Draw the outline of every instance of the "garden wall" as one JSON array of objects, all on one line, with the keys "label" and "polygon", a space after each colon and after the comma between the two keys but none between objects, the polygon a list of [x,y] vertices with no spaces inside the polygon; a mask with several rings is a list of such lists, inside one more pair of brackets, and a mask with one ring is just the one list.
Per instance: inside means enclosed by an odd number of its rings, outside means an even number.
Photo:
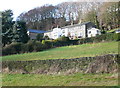
[{"label": "garden wall", "polygon": [[118,64],[118,54],[108,54],[108,55],[92,57],[86,57],[70,59],[64,59],[42,60],[26,61],[3,61],[2,64],[2,72],[5,73],[13,73],[30,74],[32,73],[37,74],[63,74],[61,73],[66,74],[70,74],[79,72],[84,73],[110,73],[117,72]]}]

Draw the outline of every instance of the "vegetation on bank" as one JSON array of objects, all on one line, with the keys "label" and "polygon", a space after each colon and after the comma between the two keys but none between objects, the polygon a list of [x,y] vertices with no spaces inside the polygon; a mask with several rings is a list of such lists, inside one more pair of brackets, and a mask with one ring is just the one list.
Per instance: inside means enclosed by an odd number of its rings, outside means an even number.
[{"label": "vegetation on bank", "polygon": [[120,29],[120,28],[114,28],[116,29],[108,30],[107,33],[113,33],[117,30]]},{"label": "vegetation on bank", "polygon": [[25,86],[118,86],[118,83],[117,74],[86,74],[76,73],[78,74],[64,75],[48,75],[32,74],[3,74],[2,79],[3,77],[2,82],[3,86],[22,86],[20,85]]},{"label": "vegetation on bank", "polygon": [[55,59],[68,59],[73,58],[86,57],[90,57],[99,55],[110,54],[118,53],[118,43],[120,42],[111,41],[113,42],[108,42],[94,43],[86,44],[78,45],[68,46],[60,47],[52,49],[46,50],[47,51],[37,52],[30,53],[18,54],[14,55],[4,56],[2,58],[3,62],[5,60],[18,60],[16,61],[25,60],[40,60]]},{"label": "vegetation on bank", "polygon": [[55,40],[45,40],[39,41],[31,40],[27,43],[26,44],[20,43],[13,43],[5,47],[3,47],[2,51],[2,55],[6,55],[17,54],[26,53],[33,52],[37,52],[49,49],[63,46],[78,45],[89,43],[96,43],[104,41],[108,42],[106,41],[119,41],[120,39],[120,33],[116,34],[117,33],[109,33],[107,34],[99,35],[95,37],[80,39],[73,40],[69,40],[69,39],[68,37],[64,37],[64,36]]}]

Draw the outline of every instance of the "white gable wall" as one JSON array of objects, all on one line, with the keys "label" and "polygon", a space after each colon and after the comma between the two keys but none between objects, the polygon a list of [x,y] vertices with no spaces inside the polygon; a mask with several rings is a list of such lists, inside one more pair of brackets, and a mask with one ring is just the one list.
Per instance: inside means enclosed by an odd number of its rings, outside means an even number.
[{"label": "white gable wall", "polygon": [[47,32],[43,34],[45,35],[43,36],[48,36],[51,40],[52,38],[52,32]]},{"label": "white gable wall", "polygon": [[88,30],[88,37],[95,37],[97,35],[101,35],[101,33],[99,29],[95,28],[92,28]]},{"label": "white gable wall", "polygon": [[52,37],[53,39],[57,39],[57,38],[61,37],[62,33],[61,29],[62,30],[61,28],[54,28],[52,32]]}]

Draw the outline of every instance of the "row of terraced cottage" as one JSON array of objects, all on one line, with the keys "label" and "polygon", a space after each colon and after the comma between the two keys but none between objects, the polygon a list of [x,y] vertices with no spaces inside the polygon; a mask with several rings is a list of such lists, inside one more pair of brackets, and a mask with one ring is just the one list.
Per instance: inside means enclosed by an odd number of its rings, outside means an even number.
[{"label": "row of terraced cottage", "polygon": [[55,39],[59,38],[63,36],[68,37],[71,39],[75,39],[77,38],[81,39],[79,38],[93,37],[97,35],[101,35],[101,34],[100,30],[96,28],[96,24],[95,26],[92,22],[84,22],[84,23],[72,25],[67,26],[59,28],[58,27],[53,29],[49,31],[38,30],[28,29],[28,35],[29,35],[31,39],[36,39],[37,34],[41,33],[45,35],[43,36],[47,36],[51,39]]}]

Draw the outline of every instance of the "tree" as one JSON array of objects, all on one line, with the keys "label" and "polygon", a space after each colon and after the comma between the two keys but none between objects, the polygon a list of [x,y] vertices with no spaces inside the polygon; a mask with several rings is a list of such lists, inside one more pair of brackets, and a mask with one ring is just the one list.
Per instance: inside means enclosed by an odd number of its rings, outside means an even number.
[{"label": "tree", "polygon": [[120,16],[119,10],[120,6],[119,8],[119,2],[104,2],[100,9],[100,13],[99,18],[101,21],[100,20],[100,25],[106,29],[110,29],[108,30],[113,29],[119,27],[119,21],[120,17],[119,14]]},{"label": "tree", "polygon": [[37,35],[36,38],[38,41],[42,41],[43,39],[43,33],[42,35],[41,33]]},{"label": "tree", "polygon": [[13,20],[13,16],[12,18],[13,14],[12,10],[6,10],[2,12],[2,43],[4,47],[6,44],[10,44],[12,41],[13,34],[12,31],[12,27],[14,23]]},{"label": "tree", "polygon": [[29,39],[27,32],[26,23],[22,21],[16,21],[15,25],[14,23],[13,32],[14,36],[13,37],[13,42],[18,42],[27,43]]},{"label": "tree", "polygon": [[18,16],[17,20],[21,21],[19,20],[25,21],[28,28],[32,29],[49,30],[53,27],[55,19],[54,17],[55,15],[55,10],[56,8],[54,6],[50,5],[43,5],[43,6],[35,8],[27,12],[19,14],[21,15],[19,16]]},{"label": "tree", "polygon": [[47,35],[45,36],[44,37],[45,40],[49,40],[50,39]]}]

